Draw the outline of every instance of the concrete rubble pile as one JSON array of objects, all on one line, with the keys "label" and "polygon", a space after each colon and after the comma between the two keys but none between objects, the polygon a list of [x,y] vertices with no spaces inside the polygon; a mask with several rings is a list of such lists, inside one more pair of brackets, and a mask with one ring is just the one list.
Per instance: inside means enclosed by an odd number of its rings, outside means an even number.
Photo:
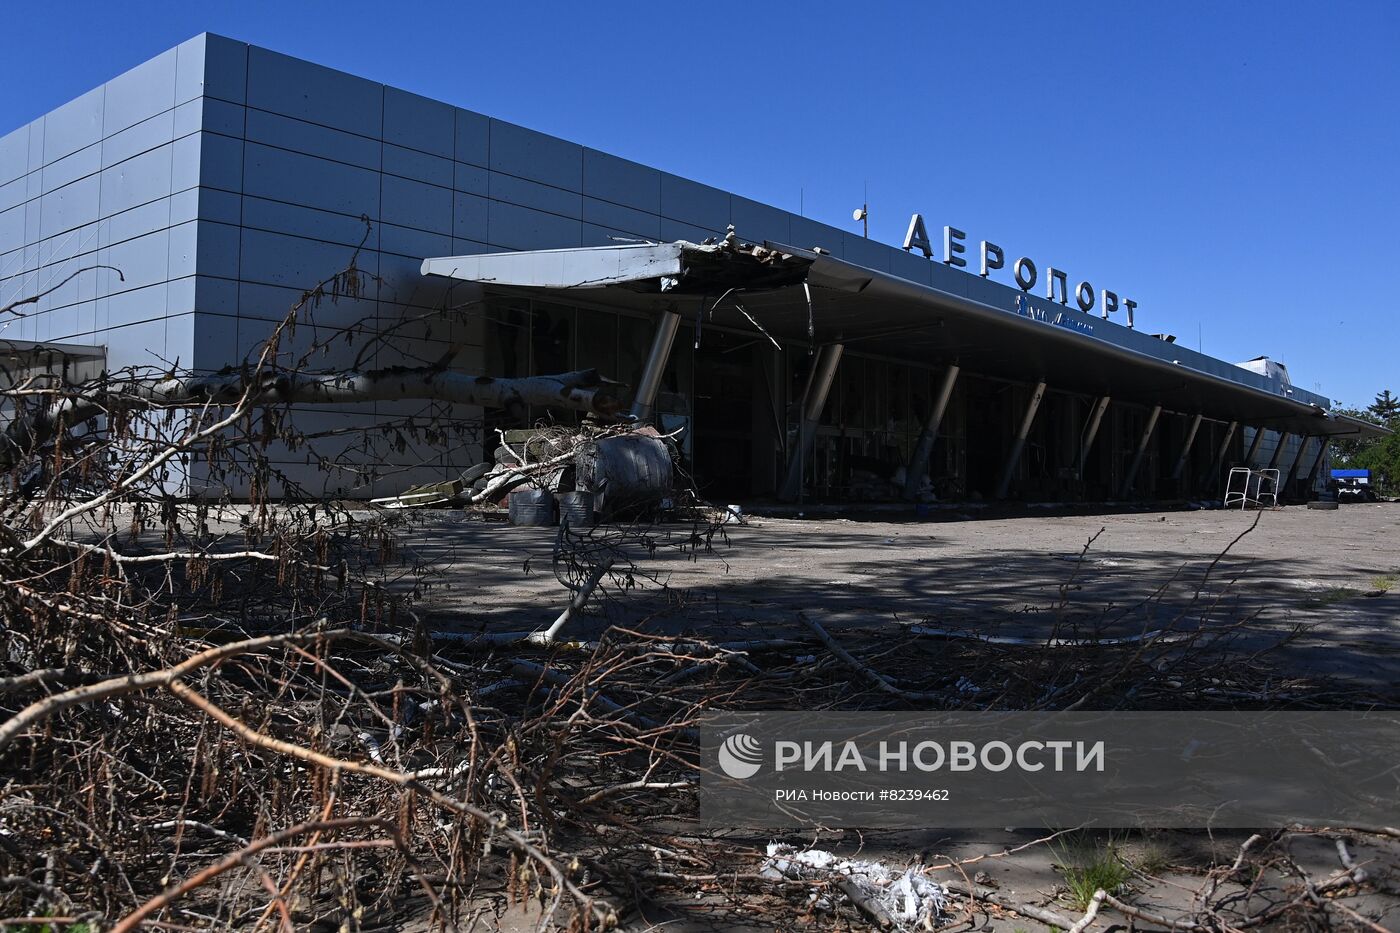
[{"label": "concrete rubble pile", "polygon": [[[843,858],[825,850],[813,849],[802,850],[790,845],[772,843],[767,846],[767,857],[760,871],[761,877],[777,880],[802,881],[830,884],[882,927],[901,930],[932,929],[938,922],[947,905],[947,890],[930,880],[917,868],[893,869],[877,861]],[[827,910],[834,908],[830,895],[814,891],[812,897],[816,907]]]}]

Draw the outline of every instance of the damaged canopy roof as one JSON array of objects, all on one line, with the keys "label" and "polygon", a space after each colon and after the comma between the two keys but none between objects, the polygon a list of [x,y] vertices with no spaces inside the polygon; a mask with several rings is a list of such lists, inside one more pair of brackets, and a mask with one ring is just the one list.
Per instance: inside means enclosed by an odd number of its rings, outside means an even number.
[{"label": "damaged canopy roof", "polygon": [[868,275],[825,275],[813,266],[818,254],[779,246],[741,244],[730,237],[718,243],[696,244],[684,241],[660,244],[626,245],[485,254],[426,259],[421,266],[422,273],[493,285],[540,289],[598,289],[613,286],[644,294],[667,294],[671,296],[716,296],[727,290],[763,290],[803,284],[858,291],[870,282]]},{"label": "damaged canopy roof", "polygon": [[803,249],[777,243],[745,244],[731,234],[718,242],[647,243],[431,258],[422,263],[422,273],[478,283],[493,290],[523,290],[549,297],[654,314],[672,310],[703,324],[746,330],[801,346],[840,342],[855,350],[926,365],[959,364],[970,372],[1031,383],[1043,380],[1053,389],[1113,399],[1307,435],[1386,434],[1385,429],[1329,412],[1327,398],[1062,304],[930,262],[928,284],[848,262],[819,249]]}]

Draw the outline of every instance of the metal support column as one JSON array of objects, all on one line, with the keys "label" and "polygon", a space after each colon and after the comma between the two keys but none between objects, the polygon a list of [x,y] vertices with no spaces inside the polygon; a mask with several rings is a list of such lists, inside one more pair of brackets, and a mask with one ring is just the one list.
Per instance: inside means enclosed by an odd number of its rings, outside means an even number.
[{"label": "metal support column", "polygon": [[1193,419],[1188,430],[1182,449],[1171,476],[1172,480],[1179,480],[1186,466],[1196,437],[1203,418],[1202,414],[1197,414]]},{"label": "metal support column", "polygon": [[996,489],[995,498],[1004,499],[1007,494],[1028,435],[1041,402],[1046,388],[1046,383],[1043,381],[1036,383]]},{"label": "metal support column", "polygon": [[1239,425],[1238,421],[1231,421],[1228,425],[1223,438],[1218,448],[1212,463],[1202,483],[1204,489],[1209,492],[1217,487],[1229,448]]},{"label": "metal support column", "polygon": [[926,473],[930,457],[939,432],[940,426],[960,372],[960,365],[952,364],[947,368],[927,422],[922,431],[911,459],[906,471],[906,479],[903,491],[903,499],[913,500],[918,492],[920,478]]},{"label": "metal support column", "polygon": [[1317,476],[1328,449],[1330,439],[1326,436],[1320,436],[1318,452],[1308,473],[1306,483],[1309,497],[1316,484]]},{"label": "metal support column", "polygon": [[1284,490],[1290,490],[1296,481],[1300,479],[1299,471],[1306,458],[1308,444],[1314,438],[1304,435],[1301,440],[1298,453],[1283,482]]},{"label": "metal support column", "polygon": [[1092,410],[1086,426],[1084,437],[1080,447],[1077,469],[1078,479],[1083,480],[1087,459],[1097,435],[1104,414],[1111,400],[1111,396],[1103,396],[1097,400]]},{"label": "metal support column", "polygon": [[1280,460],[1282,454],[1291,436],[1290,432],[1280,432],[1277,441],[1276,446],[1271,456],[1266,469],[1276,469]]},{"label": "metal support column", "polygon": [[1262,427],[1258,427],[1249,448],[1244,457],[1243,462],[1239,465],[1252,469],[1254,464],[1255,457],[1264,437],[1265,429]]},{"label": "metal support column", "polygon": [[813,365],[812,375],[808,382],[802,405],[802,416],[796,448],[790,455],[787,475],[779,497],[782,501],[792,501],[798,498],[803,487],[806,462],[810,455],[815,435],[844,347],[839,342],[822,346]]},{"label": "metal support column", "polygon": [[1133,459],[1124,478],[1120,491],[1119,498],[1124,500],[1131,493],[1134,482],[1162,409],[1162,405],[1155,405],[1151,411],[1135,451]]},{"label": "metal support column", "polygon": [[636,390],[631,414],[638,421],[649,421],[653,414],[656,398],[669,358],[673,343],[681,321],[680,315],[666,310],[657,319],[652,341],[644,369]]}]

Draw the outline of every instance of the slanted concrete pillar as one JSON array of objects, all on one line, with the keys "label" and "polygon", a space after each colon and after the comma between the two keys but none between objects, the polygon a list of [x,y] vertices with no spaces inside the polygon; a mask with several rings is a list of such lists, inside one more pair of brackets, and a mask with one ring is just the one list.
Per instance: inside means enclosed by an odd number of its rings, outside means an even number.
[{"label": "slanted concrete pillar", "polygon": [[1088,457],[1098,433],[1103,416],[1111,400],[1111,396],[1103,396],[1097,400],[1091,412],[1080,449],[1077,467],[1077,473],[1079,480],[1083,479]]},{"label": "slanted concrete pillar", "polygon": [[1175,465],[1171,478],[1175,480],[1179,480],[1186,466],[1196,437],[1203,418],[1202,414],[1197,414],[1192,420],[1183,444],[1182,450]]},{"label": "slanted concrete pillar", "polygon": [[905,500],[913,500],[917,494],[920,478],[926,473],[930,457],[939,432],[940,426],[960,372],[960,365],[954,364],[948,367],[935,399],[927,422],[922,431],[911,459],[906,471],[906,479],[902,495]]},{"label": "slanted concrete pillar", "polygon": [[804,393],[802,417],[797,445],[790,458],[787,475],[779,497],[783,502],[797,499],[803,487],[806,460],[810,455],[815,434],[831,388],[844,347],[841,343],[826,344],[820,349]]},{"label": "slanted concrete pillar", "polygon": [[1162,409],[1162,405],[1157,405],[1151,410],[1136,448],[1133,459],[1124,478],[1120,491],[1119,498],[1124,500],[1131,493],[1134,482]]},{"label": "slanted concrete pillar", "polygon": [[1031,427],[1043,397],[1047,384],[1042,380],[1035,385],[1021,423],[1014,440],[996,490],[995,498],[1004,499],[1007,494]]},{"label": "slanted concrete pillar", "polygon": [[1237,421],[1231,421],[1228,425],[1223,438],[1219,446],[1203,483],[1203,487],[1208,491],[1214,489],[1218,486],[1223,468],[1231,443],[1239,425]]},{"label": "slanted concrete pillar", "polygon": [[1256,432],[1245,456],[1243,462],[1239,465],[1252,469],[1256,455],[1264,437],[1265,429],[1262,427],[1256,427]]},{"label": "slanted concrete pillar", "polygon": [[1278,436],[1276,446],[1271,456],[1266,469],[1276,469],[1280,461],[1283,452],[1291,435],[1289,432],[1280,432]]},{"label": "slanted concrete pillar", "polygon": [[641,378],[637,387],[631,412],[635,419],[641,421],[650,420],[653,414],[657,394],[668,363],[673,343],[681,321],[680,315],[666,310],[657,319],[652,341]]}]

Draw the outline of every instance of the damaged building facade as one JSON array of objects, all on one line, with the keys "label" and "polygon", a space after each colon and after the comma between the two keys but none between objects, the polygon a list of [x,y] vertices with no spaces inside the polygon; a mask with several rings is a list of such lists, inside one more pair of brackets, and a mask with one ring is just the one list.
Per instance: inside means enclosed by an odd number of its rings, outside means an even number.
[{"label": "damaged building facade", "polygon": [[[202,34],[0,139],[0,303],[46,292],[5,336],[38,343],[103,347],[108,368],[181,365],[209,371],[240,362],[303,292],[355,259],[365,287],[319,306],[290,339],[297,348],[329,340],[334,353],[312,360],[313,367],[415,365],[444,359],[463,372],[516,377],[591,368],[629,387],[631,412],[676,435],[701,490],[712,499],[1113,501],[1218,497],[1229,466],[1273,466],[1296,497],[1325,477],[1325,437],[1368,429],[1328,412],[1332,402],[1267,370],[1244,369],[1079,309],[1071,294],[1056,299],[636,163],[450,105],[222,37]],[[275,465],[311,492],[367,497],[455,477],[495,449],[494,429],[577,419],[571,410],[485,411],[460,404],[381,401],[294,410],[297,429],[320,436],[312,447],[274,452]],[[410,417],[467,427],[451,439],[393,444],[370,469],[348,436],[364,426]],[[193,463],[189,489],[217,492]]]}]

